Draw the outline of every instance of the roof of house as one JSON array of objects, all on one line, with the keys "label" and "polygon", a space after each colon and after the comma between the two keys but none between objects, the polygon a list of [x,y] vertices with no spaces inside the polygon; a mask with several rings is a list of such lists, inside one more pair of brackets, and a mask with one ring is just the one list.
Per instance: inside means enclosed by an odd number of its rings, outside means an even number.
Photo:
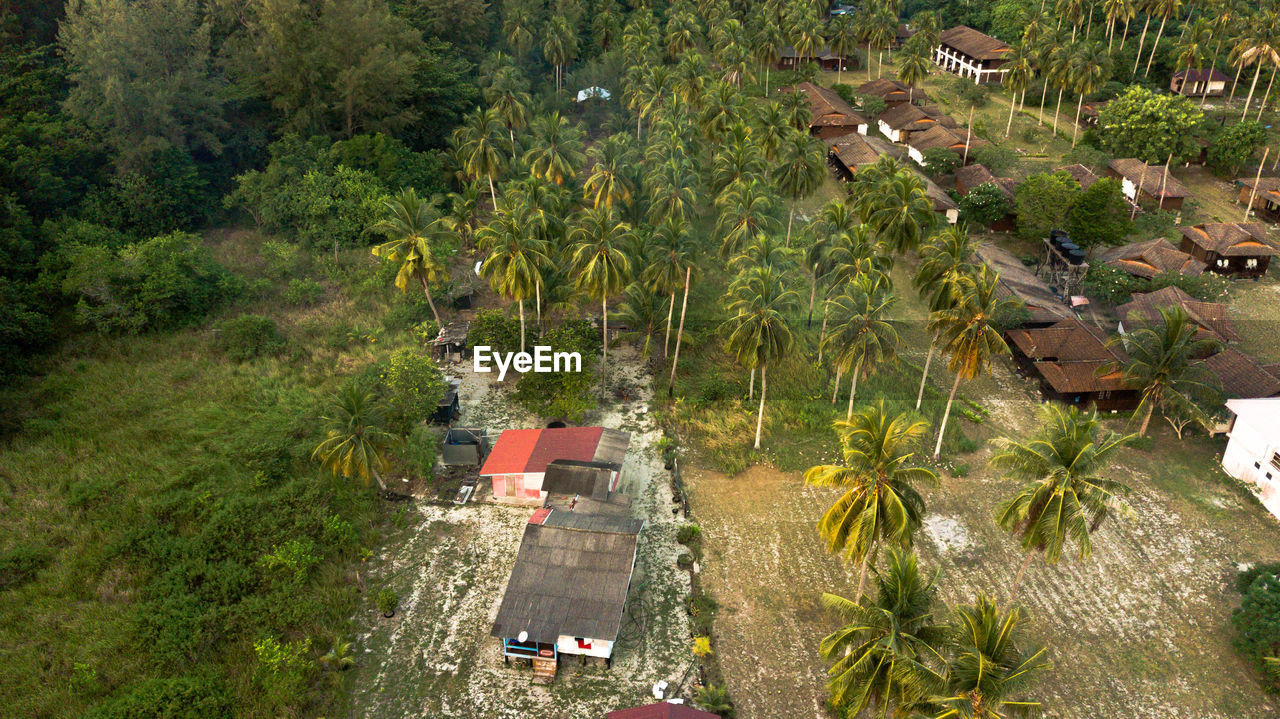
[{"label": "roof of house", "polygon": [[599,462],[620,470],[629,444],[629,433],[598,427],[571,427],[564,428],[528,429],[506,430],[502,432],[480,471],[482,476],[544,472],[553,460],[571,460]]},{"label": "roof of house", "polygon": [[918,133],[913,133],[906,144],[911,147],[922,152],[937,148],[946,148],[962,152],[967,142],[970,150],[988,143],[963,129],[952,129],[938,124],[928,129]]},{"label": "roof of house", "polygon": [[923,109],[910,103],[906,103],[886,110],[878,116],[877,120],[893,130],[899,130],[916,121],[931,117]]},{"label": "roof of house", "polygon": [[1181,78],[1185,76],[1190,78],[1191,82],[1202,82],[1207,76],[1211,82],[1227,82],[1231,79],[1216,68],[1212,68],[1209,70],[1192,69],[1188,70],[1184,69],[1173,73],[1172,78]]},{"label": "roof of house", "polygon": [[1129,180],[1136,186],[1140,185],[1143,193],[1153,198],[1184,198],[1190,194],[1186,187],[1161,165],[1150,165],[1136,158],[1111,159],[1109,167],[1122,177]]},{"label": "roof of house", "polygon": [[610,486],[614,470],[609,465],[597,462],[557,459],[547,465],[542,485],[542,490],[552,493],[579,495],[599,500],[607,500],[610,493]]},{"label": "roof of house", "polygon": [[1057,168],[1060,171],[1065,172],[1078,182],[1082,189],[1086,189],[1096,182],[1101,178],[1089,168],[1079,163]]},{"label": "roof of house", "polygon": [[659,702],[653,704],[637,707],[612,711],[606,715],[606,719],[718,719],[718,715],[703,711],[684,704],[674,704],[667,702]]},{"label": "roof of house", "polygon": [[457,320],[448,324],[441,328],[437,336],[432,342],[433,345],[456,344],[465,344],[469,332],[470,322],[463,320]]},{"label": "roof of house", "polygon": [[[527,525],[490,635],[499,638],[518,638],[522,632],[527,632],[526,642],[553,643],[562,635],[616,641],[635,561],[639,527],[635,520],[542,509],[537,512]],[[576,522],[595,524],[592,528],[569,526]]]},{"label": "roof of house", "polygon": [[1009,200],[1013,201],[1016,190],[1016,182],[1010,178],[997,178],[991,171],[979,162],[956,169],[955,180],[958,189],[963,185],[966,189],[965,194],[980,185],[989,183],[995,185]]},{"label": "roof of house", "polygon": [[859,94],[878,97],[888,102],[927,102],[930,98],[922,88],[911,87],[891,78],[879,78],[862,84],[856,89]]},{"label": "roof of house", "polygon": [[1123,353],[1108,344],[1101,331],[1072,317],[1045,328],[1011,330],[1006,335],[1022,353],[1034,361],[1032,366],[1056,392],[1064,394],[1121,390],[1126,388],[1118,363],[1124,359]]},{"label": "roof of house", "polygon": [[1134,317],[1139,321],[1151,324],[1163,322],[1160,310],[1176,306],[1182,307],[1188,315],[1189,319],[1211,337],[1220,341],[1238,341],[1239,337],[1227,315],[1227,307],[1223,304],[1196,300],[1178,287],[1170,286],[1152,292],[1134,294],[1129,302],[1119,306],[1116,311],[1123,320]]},{"label": "roof of house", "polygon": [[1007,43],[980,32],[968,26],[961,25],[944,30],[940,35],[941,43],[957,50],[970,57],[980,60],[993,60],[1003,58],[1006,53],[1010,52],[1011,48]]},{"label": "roof of house", "polygon": [[847,169],[873,163],[882,156],[891,153],[891,146],[879,138],[864,136],[855,132],[826,140],[831,152]]},{"label": "roof of house", "polygon": [[1272,397],[1280,395],[1280,380],[1253,358],[1233,348],[1229,347],[1197,363],[1217,378],[1224,396],[1228,399],[1243,399]]},{"label": "roof of house", "polygon": [[868,121],[836,93],[828,88],[822,87],[809,82],[803,82],[782,90],[787,92],[797,91],[804,92],[808,100],[811,111],[810,127],[867,125]]},{"label": "roof of house", "polygon": [[[841,57],[830,50],[829,47],[824,46],[813,51],[809,58],[812,59],[837,59]],[[779,56],[783,58],[798,58],[800,57],[794,46],[789,45],[783,47],[779,52]]]},{"label": "roof of house", "polygon": [[925,194],[933,201],[934,207],[934,211],[944,214],[952,209],[958,211],[959,207],[955,200],[951,198],[949,194],[934,182],[923,174],[912,167],[912,169],[924,185],[925,189]]},{"label": "roof of house", "polygon": [[1148,241],[1107,249],[1099,253],[1098,257],[1103,263],[1125,271],[1132,275],[1149,279],[1166,272],[1175,272],[1191,276],[1197,276],[1203,273],[1206,267],[1205,263],[1176,248],[1166,238],[1156,238]]},{"label": "roof of house", "polygon": [[1073,318],[1073,314],[1043,281],[1008,251],[992,244],[980,244],[975,252],[979,259],[999,274],[998,294],[1003,297],[1013,297],[1025,304],[1030,314],[1030,321],[1040,324],[1050,323]]},{"label": "roof of house", "polygon": [[1268,177],[1254,178],[1241,178],[1237,180],[1242,186],[1251,190],[1257,185],[1257,189],[1255,199],[1255,203],[1259,200],[1269,200],[1273,203],[1280,204],[1280,177]]},{"label": "roof of house", "polygon": [[1205,223],[1198,225],[1179,228],[1183,236],[1199,247],[1224,257],[1241,256],[1247,257],[1272,256],[1280,253],[1267,237],[1266,226],[1261,223]]},{"label": "roof of house", "polygon": [[1270,428],[1274,432],[1280,429],[1280,398],[1254,398],[1250,399],[1231,399],[1226,402],[1227,408],[1239,417],[1246,418],[1255,421],[1260,425]]}]

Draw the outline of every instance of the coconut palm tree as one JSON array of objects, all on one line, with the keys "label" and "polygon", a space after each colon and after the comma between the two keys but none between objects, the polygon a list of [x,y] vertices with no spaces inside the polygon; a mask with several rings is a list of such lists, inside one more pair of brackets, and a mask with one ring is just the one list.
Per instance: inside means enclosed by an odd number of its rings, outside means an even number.
[{"label": "coconut palm tree", "polygon": [[1086,41],[1080,45],[1073,56],[1070,75],[1074,91],[1078,94],[1077,110],[1073,129],[1072,146],[1074,147],[1077,140],[1084,96],[1097,91],[1109,78],[1113,67],[1110,56],[1101,48],[1100,43],[1091,43]]},{"label": "coconut palm tree", "polygon": [[770,90],[769,75],[771,66],[779,62],[782,48],[785,43],[780,29],[774,20],[765,18],[758,26],[751,39],[754,57],[763,65],[765,70],[764,81],[764,95],[768,97]]},{"label": "coconut palm tree", "polygon": [[646,177],[645,184],[649,189],[649,219],[651,223],[657,224],[670,217],[693,218],[698,204],[697,178],[689,161],[683,157],[671,157],[652,169]]},{"label": "coconut palm tree", "polygon": [[947,629],[933,619],[936,599],[935,577],[927,577],[922,572],[915,554],[891,547],[886,558],[886,568],[874,575],[875,599],[865,603],[829,593],[822,594],[822,604],[838,616],[842,625],[819,643],[821,657],[829,663],[827,687],[833,704],[846,716],[853,717],[869,707],[879,708],[883,716],[896,716],[919,705],[917,667],[936,665],[944,661],[942,650],[947,642]]},{"label": "coconut palm tree", "polygon": [[1156,408],[1165,413],[1171,405],[1192,405],[1198,399],[1213,395],[1217,391],[1210,384],[1210,376],[1195,360],[1213,353],[1220,346],[1216,340],[1199,337],[1199,330],[1181,306],[1161,308],[1161,321],[1153,324],[1140,324],[1124,336],[1113,338],[1111,344],[1124,352],[1125,359],[1108,367],[1104,371],[1121,372],[1124,384],[1141,390],[1141,408],[1146,408],[1138,435],[1144,437]]},{"label": "coconut palm tree", "polygon": [[1274,12],[1269,11],[1260,14],[1259,18],[1249,26],[1241,42],[1240,59],[1242,67],[1253,63],[1255,70],[1241,120],[1247,117],[1258,80],[1264,64],[1280,68],[1280,40],[1277,40],[1277,31],[1280,27],[1280,17]]},{"label": "coconut palm tree", "polygon": [[839,58],[837,69],[837,83],[842,83],[843,59],[852,56],[857,47],[858,39],[858,30],[852,16],[846,14],[833,17],[828,23],[826,31],[826,37],[828,49]]},{"label": "coconut palm tree", "polygon": [[1073,60],[1078,53],[1083,41],[1078,42],[1073,40],[1056,46],[1054,54],[1050,57],[1048,70],[1049,76],[1058,91],[1052,130],[1055,135],[1058,124],[1062,99],[1065,91],[1072,83]]},{"label": "coconut palm tree", "polygon": [[535,299],[544,280],[543,271],[551,264],[550,249],[538,235],[529,231],[531,221],[527,206],[501,210],[478,232],[478,242],[482,250],[489,253],[480,266],[480,275],[488,280],[495,292],[510,300],[518,302],[521,333],[521,351],[525,351],[526,337],[525,300]]},{"label": "coconut palm tree", "polygon": [[774,178],[780,192],[791,201],[788,214],[786,240],[789,245],[796,203],[814,193],[821,185],[826,175],[826,148],[823,142],[803,132],[794,132],[781,147],[779,163]]},{"label": "coconut palm tree", "polygon": [[735,182],[746,181],[763,177],[767,165],[758,145],[748,136],[744,141],[721,144],[713,157],[710,175],[712,191],[718,195]]},{"label": "coconut palm tree", "polygon": [[1129,511],[1122,498],[1131,491],[1124,483],[1103,476],[1118,451],[1135,437],[1112,433],[1103,427],[1095,412],[1085,413],[1074,407],[1049,404],[1042,409],[1043,424],[1031,440],[1025,442],[1000,437],[994,441],[998,450],[991,460],[991,465],[1012,477],[1027,481],[1016,494],[1000,504],[995,517],[999,526],[1017,537],[1026,556],[1010,589],[1010,597],[1015,595],[1026,568],[1038,553],[1050,564],[1058,563],[1068,539],[1076,542],[1081,560],[1092,553],[1091,535],[1111,513]]},{"label": "coconut palm tree", "polygon": [[871,374],[879,365],[895,360],[899,336],[888,314],[895,300],[888,288],[868,275],[862,275],[848,286],[846,292],[829,303],[833,326],[824,343],[842,369],[850,372],[851,384],[846,419],[851,421],[858,380],[864,373]]},{"label": "coconut palm tree", "polygon": [[652,66],[643,66],[638,68],[641,74],[640,79],[635,85],[635,90],[631,95],[628,107],[637,113],[637,139],[641,138],[641,123],[643,118],[652,115],[668,96],[672,88],[673,80],[670,70],[664,65],[657,64]]},{"label": "coconut palm tree", "polygon": [[881,545],[909,547],[924,515],[924,501],[916,487],[922,484],[935,485],[937,476],[926,468],[911,466],[916,446],[927,431],[928,423],[911,419],[905,414],[890,416],[881,400],[856,411],[849,421],[836,421],[835,430],[840,437],[843,464],[817,465],[805,471],[804,481],[807,485],[839,488],[845,491],[819,519],[818,530],[828,550],[860,563],[859,579],[854,601],[861,602],[867,567],[874,564]]},{"label": "coconut palm tree", "polygon": [[1008,352],[1008,347],[999,331],[993,324],[994,319],[1016,303],[1009,299],[1002,300],[996,297],[997,276],[987,265],[981,265],[974,274],[958,277],[955,284],[955,302],[950,306],[932,313],[928,329],[937,336],[948,359],[948,369],[955,377],[943,415],[934,454],[935,459],[939,458],[952,404],[961,381],[989,371],[989,362],[993,356]]},{"label": "coconut palm tree", "polygon": [[723,259],[739,253],[744,245],[760,233],[771,234],[778,229],[778,202],[770,186],[759,180],[738,180],[727,187],[715,203],[719,214],[712,234],[720,243],[719,253]]},{"label": "coconut palm tree", "polygon": [[767,392],[767,371],[769,364],[780,360],[792,351],[794,342],[790,316],[798,304],[798,294],[785,287],[782,274],[776,269],[768,266],[751,267],[730,285],[727,306],[732,315],[724,324],[727,346],[741,364],[750,368],[759,367],[761,380],[761,396],[757,416],[754,448],[759,449],[762,429],[764,404]]},{"label": "coconut palm tree", "polygon": [[654,231],[654,254],[641,273],[641,279],[652,292],[659,295],[669,295],[669,306],[667,311],[663,358],[668,356],[676,295],[684,285],[686,276],[693,267],[696,248],[692,241],[689,223],[681,217],[673,217],[668,219]]},{"label": "coconut palm tree", "polygon": [[1038,713],[1040,702],[1019,697],[1042,672],[1050,668],[1046,650],[1040,647],[1022,645],[1021,629],[1026,622],[1024,611],[1016,606],[1003,610],[989,597],[980,594],[975,603],[956,607],[951,623],[954,646],[948,658],[945,670],[941,676],[945,678],[945,693],[929,701],[940,710],[934,715],[936,719],[999,719]]},{"label": "coconut palm tree", "polygon": [[412,187],[402,190],[385,203],[386,213],[371,229],[386,236],[388,241],[373,248],[372,252],[375,256],[401,264],[395,279],[395,285],[402,293],[406,292],[411,279],[420,282],[437,326],[443,326],[431,296],[431,287],[448,279],[448,269],[437,255],[437,247],[431,241],[440,237],[440,224],[433,202],[420,200]]},{"label": "coconut palm tree", "polygon": [[[772,163],[776,161],[782,146],[789,134],[790,127],[788,122],[786,109],[783,104],[777,101],[767,101],[759,104],[759,110],[752,131],[767,163]],[[766,164],[765,177],[769,177],[769,168]]]},{"label": "coconut palm tree", "polygon": [[1010,92],[1010,112],[1006,128],[1006,138],[1010,137],[1012,121],[1017,103],[1018,92],[1021,92],[1024,102],[1026,91],[1033,80],[1035,75],[1034,62],[1034,52],[1024,41],[1015,46],[1007,57],[1007,61],[1002,67],[1008,69],[1004,77],[1003,84]]},{"label": "coconut palm tree", "polygon": [[501,172],[504,164],[503,158],[497,146],[498,138],[502,124],[497,113],[492,109],[476,110],[466,117],[463,124],[454,131],[451,138],[462,170],[470,179],[486,178],[488,182],[492,201],[496,208],[497,202],[494,180]]},{"label": "coconut palm tree", "polygon": [[577,274],[576,286],[587,296],[601,303],[602,337],[601,369],[607,368],[608,326],[608,298],[620,293],[632,279],[632,266],[629,258],[622,249],[630,238],[631,227],[616,218],[610,207],[584,209],[570,232],[570,240],[573,244],[570,265]]},{"label": "coconut palm tree", "polygon": [[[971,262],[972,250],[969,235],[963,225],[948,226],[921,248],[921,261],[912,282],[925,300],[931,313],[952,307],[958,292],[958,279],[975,271]],[[919,411],[932,359],[938,344],[938,336],[935,332],[931,337],[915,407]]]},{"label": "coconut palm tree", "polygon": [[697,17],[691,12],[677,9],[670,14],[665,29],[665,41],[667,53],[671,57],[677,57],[685,51],[695,46],[700,38],[701,32]]},{"label": "coconut palm tree", "polygon": [[329,409],[323,419],[326,426],[326,436],[314,449],[312,458],[334,474],[349,478],[359,478],[367,485],[371,477],[383,491],[387,489],[382,474],[388,467],[387,454],[399,441],[398,437],[385,429],[386,419],[371,390],[354,382],[348,382],[331,397]]},{"label": "coconut palm tree", "polygon": [[579,127],[571,124],[557,112],[535,118],[530,124],[530,148],[525,154],[523,159],[535,177],[550,181],[559,186],[575,176],[579,167],[584,164],[583,133]]},{"label": "coconut palm tree", "polygon": [[484,90],[485,100],[507,128],[509,134],[510,152],[513,156],[516,151],[514,132],[523,129],[527,124],[528,109],[531,101],[524,79],[517,68],[513,66],[504,66],[497,71],[490,86]]},{"label": "coconut palm tree", "polygon": [[549,18],[543,32],[544,37],[542,49],[545,57],[555,68],[555,89],[558,94],[562,88],[564,67],[577,56],[578,48],[578,39],[576,30],[565,17],[556,15]]},{"label": "coconut palm tree", "polygon": [[1140,12],[1146,16],[1144,22],[1139,44],[1135,58],[1135,62],[1130,74],[1135,76],[1142,56],[1145,43],[1145,39],[1151,19],[1157,13],[1157,7],[1165,0],[1135,0],[1135,13]]},{"label": "coconut palm tree", "polygon": [[913,86],[921,82],[929,76],[932,65],[931,50],[920,42],[914,42],[914,36],[906,44],[901,55],[898,78],[901,82],[909,86]]},{"label": "coconut palm tree", "polygon": [[593,207],[626,207],[633,201],[636,190],[631,180],[628,170],[636,161],[634,149],[629,135],[619,133],[608,137],[592,146],[588,152],[592,165],[591,173],[584,183],[584,198],[591,201]]},{"label": "coconut palm tree", "polygon": [[1158,49],[1164,27],[1169,18],[1179,13],[1181,9],[1182,0],[1151,0],[1148,9],[1161,17],[1161,23],[1144,71],[1144,77],[1149,76],[1151,66]]},{"label": "coconut palm tree", "polygon": [[913,173],[902,171],[893,173],[890,179],[879,186],[867,204],[866,220],[888,251],[899,254],[916,251],[924,239],[932,232],[938,221],[932,202],[927,196],[922,181]]},{"label": "coconut palm tree", "polygon": [[[1209,56],[1213,35],[1212,24],[1207,19],[1201,18],[1188,26],[1175,48],[1176,55],[1175,62],[1184,69],[1183,94],[1189,94],[1189,88],[1187,84],[1192,81],[1191,74],[1192,69],[1199,71],[1204,67],[1205,61]],[[1206,93],[1209,85],[1209,80],[1206,74],[1204,81]]]},{"label": "coconut palm tree", "polygon": [[[1108,25],[1108,54],[1111,53],[1114,40],[1114,31],[1117,23],[1123,22],[1126,35],[1129,22],[1134,16],[1134,5],[1133,0],[1102,0],[1102,9]],[[1121,47],[1123,50],[1123,36]]]},{"label": "coconut palm tree", "polygon": [[612,317],[616,326],[628,327],[628,332],[619,335],[619,341],[628,341],[640,344],[642,358],[648,359],[652,352],[652,348],[663,327],[663,315],[667,308],[663,307],[663,297],[654,293],[643,282],[632,282],[626,289],[619,304]]},{"label": "coconut palm tree", "polygon": [[441,225],[458,236],[463,247],[470,247],[480,218],[480,203],[481,191],[478,182],[463,182],[458,193],[449,193],[446,197],[448,204],[440,220]]}]

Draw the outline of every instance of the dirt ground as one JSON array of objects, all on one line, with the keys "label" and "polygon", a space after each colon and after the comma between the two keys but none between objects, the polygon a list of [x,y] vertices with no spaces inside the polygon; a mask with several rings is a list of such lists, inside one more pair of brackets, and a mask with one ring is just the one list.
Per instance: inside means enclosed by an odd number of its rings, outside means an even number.
[{"label": "dirt ground", "polygon": [[[648,395],[634,401],[605,406],[586,422],[631,432],[631,443],[621,491],[632,498],[633,514],[648,521],[642,532],[637,566],[612,668],[561,665],[556,682],[548,687],[533,685],[529,668],[504,665],[497,640],[488,635],[531,510],[475,501],[463,506],[416,501],[407,505],[399,522],[404,528],[385,542],[383,553],[372,560],[370,587],[390,586],[401,595],[400,610],[388,621],[371,612],[360,620],[366,627],[359,640],[365,651],[355,681],[352,717],[548,718],[599,717],[611,709],[652,702],[652,686],[661,679],[677,686],[692,662],[689,621],[683,605],[689,591],[688,575],[676,568],[678,521],[665,471],[656,445],[661,433],[647,414]],[[521,414],[490,377],[472,374],[468,363],[445,369],[462,379],[462,425],[500,429],[543,426],[544,421]],[[625,383],[644,391],[650,384],[627,349],[611,354],[612,383]],[[691,695],[690,683],[684,682],[680,695]]]}]

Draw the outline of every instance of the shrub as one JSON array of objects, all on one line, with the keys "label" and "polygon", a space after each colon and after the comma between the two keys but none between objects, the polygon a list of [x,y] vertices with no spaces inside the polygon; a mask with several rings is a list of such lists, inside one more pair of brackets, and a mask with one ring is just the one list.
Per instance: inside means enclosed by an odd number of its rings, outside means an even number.
[{"label": "shrub", "polygon": [[53,554],[49,548],[41,545],[24,543],[0,553],[0,592],[19,587],[35,578],[36,574],[51,561]]},{"label": "shrub", "polygon": [[[424,322],[434,322],[434,317],[424,294],[417,292],[403,294],[397,293],[397,299],[393,301],[390,309],[385,315],[383,325],[390,331],[398,331],[407,329]],[[518,350],[518,322],[516,340]]]},{"label": "shrub", "polygon": [[985,145],[973,149],[969,155],[972,161],[983,165],[995,175],[1000,176],[1014,168],[1018,159],[1017,153],[1010,148],[994,145]]},{"label": "shrub", "polygon": [[1224,128],[1210,143],[1207,154],[1207,164],[1220,174],[1232,177],[1248,162],[1252,159],[1255,152],[1266,141],[1266,128],[1256,121],[1235,122]]},{"label": "shrub", "polygon": [[196,164],[186,153],[177,148],[153,154],[145,172],[128,171],[116,175],[106,184],[90,191],[83,202],[80,213],[82,219],[138,237],[150,237],[192,228],[204,220],[202,209],[209,205],[206,182],[200,177]]},{"label": "shrub", "polygon": [[419,424],[410,431],[400,455],[412,468],[420,478],[430,478],[434,475],[434,471],[442,439],[438,431],[429,425]]},{"label": "shrub", "polygon": [[846,83],[833,83],[831,89],[842,99],[847,103],[851,105],[858,105],[859,96],[854,87]]},{"label": "shrub", "polygon": [[695,542],[700,538],[701,532],[700,526],[696,524],[681,524],[677,531],[677,542],[684,545],[689,545]]},{"label": "shrub", "polygon": [[297,278],[290,280],[282,295],[285,303],[295,306],[310,306],[318,301],[323,292],[322,286],[316,281],[309,278]]},{"label": "shrub", "polygon": [[399,597],[397,593],[391,589],[384,587],[376,594],[375,601],[378,611],[385,616],[392,614],[396,611],[399,605]]},{"label": "shrub", "polygon": [[271,552],[261,557],[260,564],[266,569],[279,572],[291,577],[294,582],[299,583],[303,581],[314,567],[321,561],[317,553],[315,542],[308,537],[291,539],[274,547]]},{"label": "shrub", "polygon": [[963,478],[968,476],[970,472],[970,466],[966,463],[959,463],[954,466],[951,473],[955,478]]},{"label": "shrub", "polygon": [[381,368],[379,382],[391,411],[391,428],[401,434],[407,434],[414,426],[431,418],[445,394],[446,388],[443,376],[433,359],[417,350],[407,348],[396,351]]},{"label": "shrub", "polygon": [[726,719],[732,719],[735,715],[735,711],[728,695],[727,687],[723,685],[708,685],[696,688],[694,696],[694,702],[707,711]]},{"label": "shrub", "polygon": [[694,564],[694,558],[692,554],[687,552],[682,552],[677,558],[677,566],[682,569],[688,569]]},{"label": "shrub", "polygon": [[1069,209],[1081,192],[1079,183],[1066,173],[1061,171],[1050,173],[1041,173],[1030,176],[1016,189],[1015,204],[1019,237],[1034,240],[1047,237],[1050,230],[1062,227],[1066,219]]},{"label": "shrub", "polygon": [[272,319],[260,315],[246,314],[218,323],[215,333],[214,346],[229,359],[239,362],[276,353],[284,346],[284,341]]},{"label": "shrub", "polygon": [[274,240],[270,240],[263,243],[259,252],[265,263],[265,273],[270,277],[277,279],[283,279],[297,269],[300,257],[298,246],[289,243]]},{"label": "shrub", "polygon": [[954,173],[959,167],[961,163],[961,157],[955,152],[947,148],[931,148],[923,152],[923,167],[930,175],[937,177]]},{"label": "shrub", "polygon": [[539,342],[558,352],[578,352],[582,359],[581,372],[526,373],[518,380],[514,399],[528,410],[544,417],[563,417],[576,422],[597,405],[594,391],[596,359],[599,340],[590,324],[584,320],[568,320],[545,335]]},{"label": "shrub", "polygon": [[266,698],[279,705],[286,704],[303,691],[308,676],[315,667],[310,657],[311,645],[310,638],[282,643],[273,637],[268,637],[254,642],[254,648],[258,661],[254,675]]},{"label": "shrub", "polygon": [[1265,659],[1280,656],[1280,576],[1271,571],[1257,572],[1243,593],[1240,606],[1233,612],[1232,621],[1237,633],[1234,643],[1237,649],[1254,663],[1264,676],[1264,685],[1270,692],[1280,691],[1280,683],[1265,671]]},{"label": "shrub", "polygon": [[1123,194],[1120,182],[1113,178],[1105,177],[1097,181],[1078,195],[1067,213],[1065,227],[1074,242],[1083,247],[1093,247],[1099,245],[1121,245],[1133,226],[1129,218],[1130,206]]},{"label": "shrub", "polygon": [[467,335],[467,344],[472,347],[482,345],[491,347],[493,352],[514,352],[520,349],[520,333],[518,320],[508,318],[500,309],[479,310],[472,321]]},{"label": "shrub", "polygon": [[872,119],[883,113],[887,107],[885,100],[879,97],[870,95],[858,95],[858,105],[865,115]]},{"label": "shrub", "polygon": [[987,182],[972,189],[958,201],[960,216],[964,221],[987,227],[1004,218],[1012,212],[1012,205],[1002,190],[995,183]]},{"label": "shrub", "polygon": [[147,679],[125,686],[116,696],[88,712],[87,719],[225,719],[235,716],[231,697],[221,682],[203,676],[187,676]]},{"label": "shrub", "polygon": [[1231,281],[1212,273],[1207,273],[1194,277],[1178,273],[1163,273],[1149,280],[1131,275],[1119,268],[1098,264],[1090,267],[1082,288],[1086,295],[1107,305],[1117,306],[1128,302],[1132,294],[1155,291],[1170,286],[1176,286],[1191,296],[1202,301],[1220,301],[1228,296]]}]

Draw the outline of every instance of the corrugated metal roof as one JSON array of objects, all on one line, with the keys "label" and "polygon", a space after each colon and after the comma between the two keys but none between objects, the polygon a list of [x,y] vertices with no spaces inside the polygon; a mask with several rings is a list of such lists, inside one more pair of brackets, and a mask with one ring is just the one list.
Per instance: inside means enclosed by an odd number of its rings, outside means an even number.
[{"label": "corrugated metal roof", "polygon": [[718,719],[718,715],[707,712],[682,704],[673,704],[666,702],[660,702],[654,704],[612,711],[606,715],[606,719]]},{"label": "corrugated metal roof", "polygon": [[502,432],[480,472],[482,476],[544,472],[550,462],[557,460],[570,460],[603,462],[621,468],[629,441],[629,433],[595,427],[560,428],[507,430]]}]

